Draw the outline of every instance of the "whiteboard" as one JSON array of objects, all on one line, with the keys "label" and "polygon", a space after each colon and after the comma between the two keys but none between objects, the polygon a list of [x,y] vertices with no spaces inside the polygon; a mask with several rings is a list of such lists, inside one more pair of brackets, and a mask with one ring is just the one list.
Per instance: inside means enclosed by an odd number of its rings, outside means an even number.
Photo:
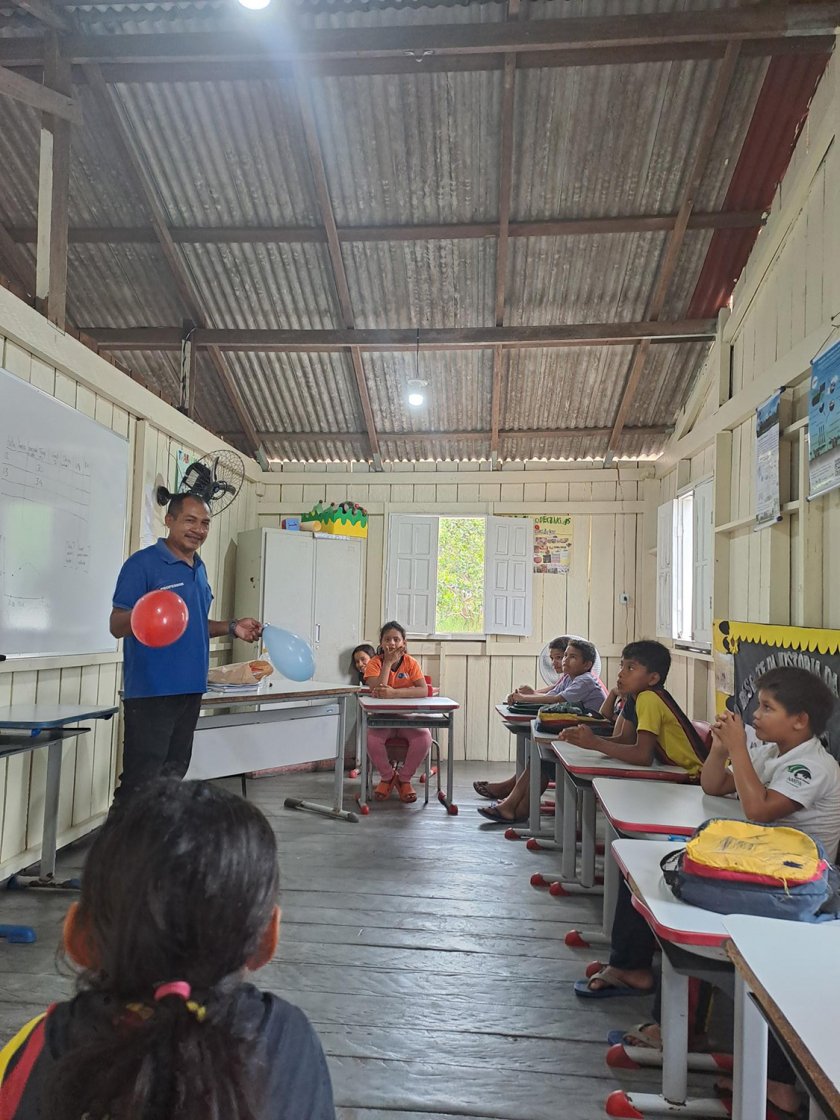
[{"label": "whiteboard", "polygon": [[0,653],[10,656],[115,652],[117,643],[108,630],[112,594],[124,555],[129,448],[127,440],[67,405],[0,368]]}]

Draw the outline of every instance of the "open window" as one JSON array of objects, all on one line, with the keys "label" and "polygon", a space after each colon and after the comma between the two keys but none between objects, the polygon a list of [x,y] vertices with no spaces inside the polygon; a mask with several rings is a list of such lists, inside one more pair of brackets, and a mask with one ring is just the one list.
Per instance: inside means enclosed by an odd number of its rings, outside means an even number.
[{"label": "open window", "polygon": [[671,638],[679,645],[709,649],[711,645],[712,612],[713,493],[711,480],[704,480],[658,508],[657,535],[657,634],[661,637]]},{"label": "open window", "polygon": [[527,635],[531,633],[533,552],[533,524],[530,519],[482,516],[470,517],[395,514],[390,516],[386,588],[386,615],[398,619],[412,635],[481,637],[486,634]]}]

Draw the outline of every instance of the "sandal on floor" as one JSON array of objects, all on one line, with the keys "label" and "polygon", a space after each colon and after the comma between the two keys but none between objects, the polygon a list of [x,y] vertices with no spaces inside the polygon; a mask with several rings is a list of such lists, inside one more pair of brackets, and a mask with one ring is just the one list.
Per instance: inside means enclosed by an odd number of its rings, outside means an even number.
[{"label": "sandal on floor", "polygon": [[490,782],[483,780],[473,782],[473,788],[476,794],[481,797],[490,800],[496,800],[496,795],[490,792]]},{"label": "sandal on floor", "polygon": [[649,1039],[645,1033],[648,1028],[659,1025],[649,1021],[637,1024],[628,1030],[616,1029],[608,1033],[607,1040],[610,1045],[621,1045],[625,1047],[646,1049],[661,1051],[661,1043],[656,1043]]},{"label": "sandal on floor", "polygon": [[417,794],[413,788],[410,781],[402,781],[397,779],[397,785],[400,801],[404,803],[412,803],[417,801]]},{"label": "sandal on floor", "polygon": [[[809,1109],[807,1103],[803,1100],[796,1111],[787,1111],[768,1099],[766,1103],[766,1120],[807,1120]],[[714,1092],[717,1097],[728,1104],[733,1099],[733,1091],[731,1086],[724,1085],[719,1081],[715,1081],[713,1087]]]},{"label": "sandal on floor", "polygon": [[377,800],[382,801],[388,799],[397,777],[393,775],[388,780],[381,779],[375,788],[373,796]]},{"label": "sandal on floor", "polygon": [[[574,985],[575,994],[580,998],[597,999],[650,996],[655,993],[655,984],[645,988],[635,988],[621,981],[609,966],[587,979],[576,981]],[[599,981],[605,987],[595,988],[591,987],[593,979]]]}]

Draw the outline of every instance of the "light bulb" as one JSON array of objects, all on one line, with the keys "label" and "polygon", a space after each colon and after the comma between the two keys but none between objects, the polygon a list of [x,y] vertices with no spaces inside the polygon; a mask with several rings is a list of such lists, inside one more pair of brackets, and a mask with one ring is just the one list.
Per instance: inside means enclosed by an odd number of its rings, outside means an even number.
[{"label": "light bulb", "polygon": [[250,10],[262,10],[269,6],[271,0],[239,0],[240,5]]},{"label": "light bulb", "polygon": [[410,392],[408,396],[408,404],[414,407],[419,407],[423,405],[425,398],[423,393],[415,390]]}]

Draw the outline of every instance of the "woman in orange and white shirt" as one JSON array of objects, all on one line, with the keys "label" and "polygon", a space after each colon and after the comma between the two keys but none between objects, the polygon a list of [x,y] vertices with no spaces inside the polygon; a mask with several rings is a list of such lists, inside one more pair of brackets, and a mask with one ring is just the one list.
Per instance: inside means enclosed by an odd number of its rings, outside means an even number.
[{"label": "woman in orange and white shirt", "polygon": [[[412,787],[411,780],[418,766],[422,763],[431,747],[431,732],[426,728],[395,727],[393,728],[373,728],[368,730],[367,748],[369,757],[379,772],[380,780],[374,791],[376,800],[387,800],[393,788],[397,789],[401,801],[408,803],[416,801],[416,793]],[[425,697],[429,692],[420,664],[406,652],[406,630],[395,620],[384,624],[380,632],[380,649],[364,668],[364,681],[374,697],[404,699]],[[405,761],[398,770],[393,768],[388,757],[386,742],[396,734],[407,741],[408,747]]]}]

